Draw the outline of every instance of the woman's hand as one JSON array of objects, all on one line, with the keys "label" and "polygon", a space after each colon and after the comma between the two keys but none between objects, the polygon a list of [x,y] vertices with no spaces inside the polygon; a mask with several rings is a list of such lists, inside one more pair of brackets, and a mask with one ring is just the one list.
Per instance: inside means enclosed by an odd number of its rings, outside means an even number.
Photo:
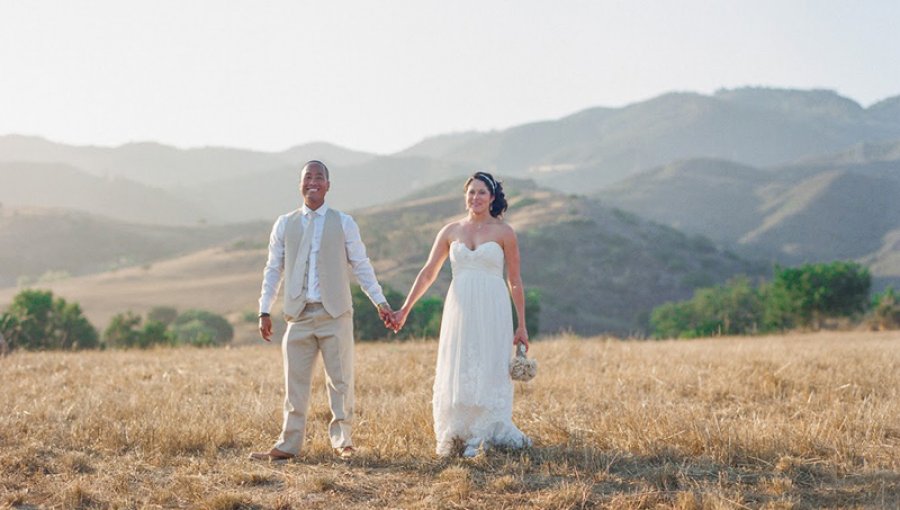
[{"label": "woman's hand", "polygon": [[409,310],[405,308],[402,308],[394,313],[393,316],[394,333],[397,333],[404,326],[408,316]]},{"label": "woman's hand", "polygon": [[529,341],[527,329],[523,326],[521,326],[516,329],[513,343],[514,345],[523,344],[527,352],[529,348]]}]

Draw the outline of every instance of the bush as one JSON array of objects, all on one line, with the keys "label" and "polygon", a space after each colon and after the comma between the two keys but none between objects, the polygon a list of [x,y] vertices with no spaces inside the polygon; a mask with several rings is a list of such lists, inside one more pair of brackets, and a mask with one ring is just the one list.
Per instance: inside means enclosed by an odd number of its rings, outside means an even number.
[{"label": "bush", "polygon": [[733,335],[753,333],[757,332],[763,317],[763,304],[759,292],[753,288],[746,277],[739,277],[727,282],[724,286],[697,289],[692,299],[686,302],[668,303],[654,309],[651,315],[651,325],[657,338],[686,338],[717,335]]},{"label": "bush", "polygon": [[172,336],[177,343],[206,346],[211,345],[223,345],[230,342],[235,334],[233,328],[224,317],[204,310],[188,310],[177,317],[171,326]]},{"label": "bush", "polygon": [[403,329],[397,334],[401,338],[437,338],[440,333],[440,329],[443,305],[443,300],[438,297],[422,297],[414,306],[408,317]]},{"label": "bush", "polygon": [[174,322],[178,315],[177,311],[174,307],[158,306],[153,308],[148,312],[147,317],[148,322],[153,321],[161,323],[165,326],[169,326]]},{"label": "bush", "polygon": [[769,325],[778,327],[778,319],[785,322],[780,325],[782,329],[794,325],[818,328],[825,317],[850,317],[866,310],[871,283],[871,278],[867,269],[857,263],[838,261],[827,264],[805,264],[797,268],[783,268],[776,265],[774,278],[768,295]]},{"label": "bush", "polygon": [[220,344],[217,338],[217,330],[198,318],[173,325],[171,332],[173,338],[176,343],[184,345],[191,345],[201,347],[215,346]]},{"label": "bush", "polygon": [[[393,333],[384,326],[376,309],[369,298],[358,285],[353,285],[351,290],[353,309],[354,336],[361,341],[380,339],[390,337]],[[404,296],[388,286],[383,286],[383,292],[387,300],[395,309],[402,304]]]},{"label": "bush", "polygon": [[697,289],[692,299],[684,302],[668,303],[654,309],[651,315],[651,326],[656,337],[692,337],[722,334],[748,334],[801,327],[818,327],[824,318],[851,317],[867,309],[867,297],[872,282],[867,269],[856,263],[839,261],[827,264],[807,264],[794,269],[776,266],[773,282],[754,289],[746,278],[734,279],[722,286]]},{"label": "bush", "polygon": [[885,291],[874,296],[872,300],[871,311],[868,318],[869,325],[877,330],[900,329],[900,297],[892,287],[888,287]]},{"label": "bush", "polygon": [[162,322],[149,318],[141,329],[140,326],[143,318],[129,311],[118,314],[112,318],[109,325],[104,333],[104,341],[107,346],[115,348],[147,348],[157,345],[169,344],[172,340],[166,325]]},{"label": "bush", "polygon": [[137,329],[143,319],[139,316],[129,311],[127,312],[118,314],[113,317],[103,335],[104,342],[107,346],[115,348],[129,348],[141,346],[140,333]]},{"label": "bush", "polygon": [[51,291],[26,289],[16,295],[7,311],[0,315],[0,332],[8,344],[9,349],[23,348],[28,350],[59,349],[71,350],[97,347],[99,343],[99,336],[96,330],[84,316],[78,303],[68,303],[62,298],[54,298]]},{"label": "bush", "polygon": [[[530,289],[525,292],[525,304],[526,326],[530,337],[536,337],[539,331],[539,316],[541,307],[540,302],[540,292],[535,289]],[[513,325],[514,329],[518,327],[518,317],[515,310],[515,306],[511,299],[512,314],[513,316]]]}]

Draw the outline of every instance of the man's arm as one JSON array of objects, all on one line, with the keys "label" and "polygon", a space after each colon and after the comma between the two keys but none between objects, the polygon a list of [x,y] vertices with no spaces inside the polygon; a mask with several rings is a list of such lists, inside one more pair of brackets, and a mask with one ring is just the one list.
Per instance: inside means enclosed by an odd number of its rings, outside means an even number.
[{"label": "man's arm", "polygon": [[263,274],[263,279],[259,301],[259,326],[261,337],[266,341],[270,341],[272,332],[271,319],[269,315],[273,303],[278,293],[284,268],[284,256],[285,252],[284,241],[284,225],[285,217],[281,216],[274,223],[270,237],[267,262]]},{"label": "man's arm", "polygon": [[377,280],[373,267],[367,255],[365,246],[361,238],[359,228],[351,216],[342,213],[342,225],[344,232],[347,257],[355,277],[362,289],[372,302],[376,306],[383,321],[387,322],[393,318],[392,311]]}]

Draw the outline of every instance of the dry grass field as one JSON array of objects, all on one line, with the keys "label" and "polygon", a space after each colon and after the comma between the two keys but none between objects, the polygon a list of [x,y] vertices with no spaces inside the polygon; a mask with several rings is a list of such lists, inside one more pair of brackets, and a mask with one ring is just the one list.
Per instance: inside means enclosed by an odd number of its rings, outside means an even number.
[{"label": "dry grass field", "polygon": [[249,451],[268,448],[279,432],[282,379],[279,349],[263,345],[207,350],[186,348],[119,352],[47,353],[17,352],[0,360],[0,508],[199,508],[203,509],[326,508],[668,508],[691,509],[793,508],[898,508],[900,504],[900,333],[847,333],[654,342],[559,337],[535,343],[532,351],[541,364],[537,380],[516,386],[515,421],[536,443],[524,452],[492,451],[472,460],[437,458],[433,452],[430,400],[435,344],[430,342],[360,344],[357,348],[358,456],[348,463],[333,457],[326,439],[327,408],[321,375],[317,373],[306,450],[302,458],[286,463],[255,463],[245,459]]}]

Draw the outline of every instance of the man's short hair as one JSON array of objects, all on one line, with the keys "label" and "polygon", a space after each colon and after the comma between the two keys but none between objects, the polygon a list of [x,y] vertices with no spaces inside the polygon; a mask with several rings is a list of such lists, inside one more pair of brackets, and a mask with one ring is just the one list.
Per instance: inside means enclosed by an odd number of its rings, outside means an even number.
[{"label": "man's short hair", "polygon": [[303,166],[301,170],[301,177],[303,172],[309,165],[317,165],[322,168],[326,178],[326,180],[330,181],[330,177],[328,168],[322,161],[318,160],[308,160]]}]

